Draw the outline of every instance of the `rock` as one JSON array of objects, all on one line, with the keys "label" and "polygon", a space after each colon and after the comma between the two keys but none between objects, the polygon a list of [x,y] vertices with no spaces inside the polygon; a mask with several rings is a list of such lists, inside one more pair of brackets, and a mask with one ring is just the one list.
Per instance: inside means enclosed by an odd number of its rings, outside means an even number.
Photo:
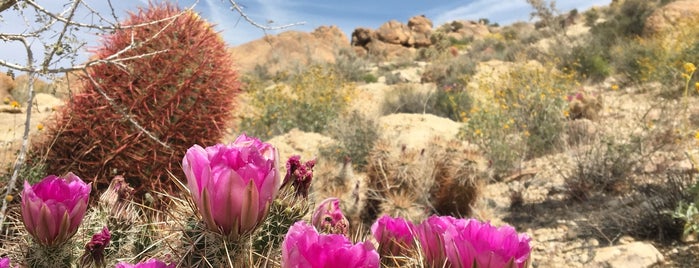
[{"label": "rock", "polygon": [[480,23],[472,21],[454,21],[446,25],[446,27],[449,27],[446,32],[448,38],[452,38],[456,40],[460,40],[469,39],[477,40],[482,39],[491,33],[491,32],[487,25]]},{"label": "rock", "polygon": [[408,46],[414,44],[414,39],[410,30],[407,25],[401,23],[395,20],[390,20],[382,25],[377,29],[376,34],[379,40],[386,43],[399,45],[403,45]]},{"label": "rock", "polygon": [[612,268],[633,267],[640,268],[653,266],[664,262],[664,257],[654,246],[648,243],[640,242],[635,242],[627,244],[609,247],[599,248],[595,250],[595,256],[590,267],[608,267]]},{"label": "rock", "polygon": [[433,25],[431,20],[422,15],[410,18],[408,22],[408,26],[412,33],[414,40],[414,46],[419,48],[420,47],[427,47],[433,44],[430,38]]},{"label": "rock", "polygon": [[391,114],[378,118],[381,138],[394,141],[399,144],[403,144],[410,148],[425,148],[434,135],[440,137],[447,139],[455,138],[459,131],[461,124],[453,121],[449,119],[429,114]]},{"label": "rock", "polygon": [[351,38],[351,45],[354,46],[358,46],[363,47],[365,46],[374,39],[376,39],[376,33],[372,30],[367,28],[363,28],[359,27],[361,28],[356,28],[353,32]]},{"label": "rock", "polygon": [[4,74],[0,74],[0,100],[4,100],[6,98],[11,98],[10,93],[12,89],[16,86],[16,84],[13,78]]},{"label": "rock", "polygon": [[293,155],[300,155],[303,162],[317,157],[319,153],[320,148],[335,142],[332,138],[327,137],[317,133],[308,133],[297,129],[293,129],[285,134],[271,138],[266,142],[268,142],[277,148],[280,158],[280,164],[283,166],[288,158]]},{"label": "rock", "polygon": [[682,32],[682,29],[688,27],[694,27],[699,16],[699,1],[695,0],[681,0],[679,1],[675,1],[657,9],[646,19],[643,32],[644,36],[651,36],[661,34],[668,34],[675,35]]},{"label": "rock", "polygon": [[432,22],[423,15],[411,17],[406,25],[396,20],[391,20],[383,24],[375,31],[365,28],[357,28],[353,31],[352,36],[351,44],[357,54],[362,56],[366,55],[374,57],[378,59],[389,61],[400,58],[414,56],[416,48],[422,48],[432,46],[431,34],[432,36]]},{"label": "rock", "polygon": [[335,54],[344,49],[350,50],[351,48],[348,38],[337,26],[322,26],[310,33],[294,31],[288,31],[275,35],[269,35],[263,38],[256,40],[231,48],[230,51],[233,56],[240,71],[243,73],[252,72],[258,65],[267,67],[270,75],[282,70],[292,69],[298,65],[306,65],[314,63],[335,63]]},{"label": "rock", "polygon": [[405,58],[409,58],[415,53],[415,49],[398,44],[394,44],[378,41],[380,40],[373,40],[367,44],[365,48],[367,51],[368,55],[388,60],[390,59]]}]

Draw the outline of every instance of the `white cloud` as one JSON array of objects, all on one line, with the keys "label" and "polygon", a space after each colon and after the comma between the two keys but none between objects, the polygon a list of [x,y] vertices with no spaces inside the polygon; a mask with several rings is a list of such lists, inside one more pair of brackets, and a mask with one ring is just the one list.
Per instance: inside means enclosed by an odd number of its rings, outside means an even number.
[{"label": "white cloud", "polygon": [[[492,0],[476,0],[464,5],[458,6],[443,6],[432,10],[428,13],[435,14],[433,20],[437,26],[454,20],[476,20],[480,18],[487,18],[491,21],[500,23],[502,26],[517,21],[528,21],[530,18],[530,14],[533,10],[529,4],[524,0],[520,0],[510,1],[506,4],[494,4]],[[593,6],[598,6],[609,5],[612,0],[591,0],[587,1],[569,0],[560,0],[556,2],[557,11],[564,12],[576,8],[580,11],[584,11]]]}]

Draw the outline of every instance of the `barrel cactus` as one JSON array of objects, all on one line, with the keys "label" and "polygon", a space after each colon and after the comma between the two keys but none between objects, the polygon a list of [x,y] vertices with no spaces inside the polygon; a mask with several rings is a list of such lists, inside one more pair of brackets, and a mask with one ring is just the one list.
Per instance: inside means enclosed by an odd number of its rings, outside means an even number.
[{"label": "barrel cactus", "polygon": [[55,124],[47,126],[46,137],[34,145],[32,161],[45,161],[48,173],[62,174],[71,171],[92,182],[95,187],[104,189],[115,175],[123,176],[130,185],[135,188],[136,197],[144,197],[148,191],[171,192],[177,188],[168,175],[168,171],[180,178],[184,178],[180,164],[184,153],[194,144],[211,145],[220,141],[231,118],[235,97],[240,90],[232,58],[222,38],[212,25],[190,10],[182,10],[171,4],[152,4],[131,14],[120,29],[105,37],[94,51],[86,72],[81,78],[80,88],[58,114]]}]

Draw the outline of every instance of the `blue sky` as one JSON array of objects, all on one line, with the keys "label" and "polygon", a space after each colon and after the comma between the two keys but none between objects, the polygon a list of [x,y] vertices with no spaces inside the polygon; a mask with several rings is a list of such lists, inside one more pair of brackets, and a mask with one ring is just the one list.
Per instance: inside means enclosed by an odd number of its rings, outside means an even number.
[{"label": "blue sky", "polygon": [[[467,1],[415,0],[372,0],[337,1],[303,0],[239,0],[238,2],[249,16],[259,23],[275,26],[299,22],[306,23],[288,30],[309,31],[324,25],[334,25],[339,27],[349,36],[356,27],[365,27],[375,29],[388,20],[395,19],[404,23],[412,16],[424,14],[433,21],[435,26],[454,20],[475,20],[482,18],[505,25],[518,21],[529,21],[532,8],[523,0],[471,0]],[[248,24],[235,11],[231,10],[228,0],[199,0],[194,8],[205,18],[215,23],[229,45],[239,45],[262,37],[264,32]],[[8,10],[1,13],[0,32],[19,33],[26,25],[16,11]],[[575,8],[582,11],[594,6],[608,5],[612,0],[559,0],[555,2],[559,11],[565,12]],[[16,62],[25,62],[21,48],[0,41],[0,59]],[[127,10],[133,10],[137,7],[147,5],[147,0],[113,0],[118,16],[124,17]],[[49,10],[59,12],[66,1],[53,0],[39,2],[46,3]],[[94,9],[108,11],[105,0],[86,0]],[[94,34],[88,33],[81,37],[94,43],[97,38]],[[191,6],[196,1],[190,0],[178,0],[180,6]],[[95,18],[85,16],[80,18],[85,22]],[[271,35],[280,31],[269,31]],[[81,57],[86,57],[87,53],[83,52]],[[0,72],[5,69],[0,67]]]}]

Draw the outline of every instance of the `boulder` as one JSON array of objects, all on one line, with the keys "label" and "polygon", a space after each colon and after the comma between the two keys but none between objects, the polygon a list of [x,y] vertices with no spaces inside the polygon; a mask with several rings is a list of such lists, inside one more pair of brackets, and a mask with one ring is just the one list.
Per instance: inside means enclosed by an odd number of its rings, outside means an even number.
[{"label": "boulder", "polygon": [[695,27],[696,23],[699,22],[699,0],[681,0],[679,1],[675,1],[657,9],[646,19],[643,33],[645,36],[649,36],[661,34],[674,34],[681,31],[682,28],[691,27]]},{"label": "boulder", "polygon": [[432,21],[427,18],[423,15],[415,16],[409,19],[408,23],[408,27],[411,31],[413,36],[414,42],[414,46],[418,48],[423,47],[428,47],[432,44],[431,37],[432,28],[433,26]]},{"label": "boulder", "polygon": [[16,85],[16,84],[13,78],[4,74],[0,74],[0,100],[4,100],[6,98],[11,98],[10,93],[10,92]]},{"label": "boulder", "polygon": [[373,40],[376,39],[376,34],[373,30],[366,28],[365,28],[359,27],[361,28],[356,28],[353,32],[351,38],[351,45],[354,46],[358,46],[363,47]]},{"label": "boulder", "polygon": [[348,38],[337,26],[322,26],[311,32],[288,31],[275,35],[271,35],[231,48],[230,51],[236,61],[236,64],[241,73],[246,73],[255,69],[258,65],[267,67],[268,72],[272,74],[282,70],[287,70],[299,65],[307,65],[315,63],[334,63],[336,53],[343,49],[350,50],[351,48]]},{"label": "boulder", "polygon": [[406,25],[402,23],[395,20],[390,20],[379,27],[376,32],[378,39],[386,43],[392,44],[403,45],[408,46],[413,44],[414,42],[410,28]]},{"label": "boulder", "polygon": [[663,255],[651,244],[642,242],[633,242],[628,244],[599,248],[595,250],[595,256],[590,267],[607,267],[611,268],[634,267],[638,268],[655,267],[663,263],[664,259]]}]

